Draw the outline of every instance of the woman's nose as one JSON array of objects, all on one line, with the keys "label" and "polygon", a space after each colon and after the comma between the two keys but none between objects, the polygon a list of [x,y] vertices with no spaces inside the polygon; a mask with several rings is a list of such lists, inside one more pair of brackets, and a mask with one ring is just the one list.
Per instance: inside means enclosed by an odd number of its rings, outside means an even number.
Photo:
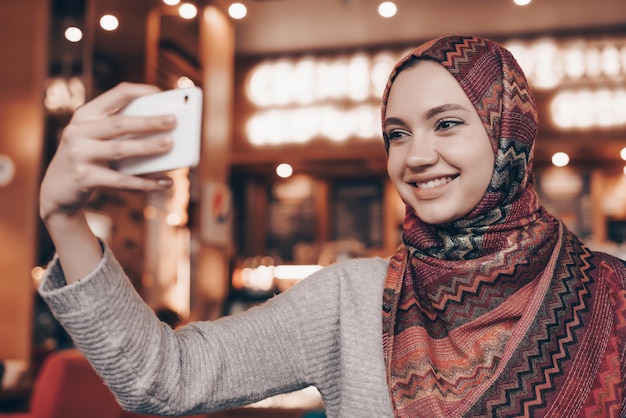
[{"label": "woman's nose", "polygon": [[406,156],[406,160],[407,166],[415,168],[423,166],[433,165],[439,160],[439,154],[437,150],[436,145],[433,139],[426,136],[418,137],[420,136],[414,136]]}]

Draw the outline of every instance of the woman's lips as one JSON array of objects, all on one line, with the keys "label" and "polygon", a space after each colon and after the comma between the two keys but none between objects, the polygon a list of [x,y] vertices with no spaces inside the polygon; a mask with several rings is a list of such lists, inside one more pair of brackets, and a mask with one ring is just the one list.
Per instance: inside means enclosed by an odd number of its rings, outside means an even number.
[{"label": "woman's lips", "polygon": [[429,189],[446,184],[452,181],[455,177],[451,176],[446,176],[448,177],[443,177],[431,180],[424,182],[416,182],[415,184],[417,188],[422,189]]},{"label": "woman's lips", "polygon": [[423,200],[428,200],[435,199],[443,195],[448,190],[449,186],[459,175],[451,175],[449,176],[445,176],[437,177],[411,183],[415,187],[414,191],[416,198]]}]

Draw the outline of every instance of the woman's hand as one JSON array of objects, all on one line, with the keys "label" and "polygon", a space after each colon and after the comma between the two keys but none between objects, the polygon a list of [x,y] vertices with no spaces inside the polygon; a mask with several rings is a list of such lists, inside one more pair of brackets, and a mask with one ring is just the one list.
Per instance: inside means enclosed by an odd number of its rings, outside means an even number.
[{"label": "woman's hand", "polygon": [[135,98],[160,91],[156,87],[140,84],[122,83],[79,108],[62,134],[58,148],[46,171],[40,190],[40,214],[54,244],[67,284],[72,283],[85,277],[98,265],[102,256],[102,249],[98,240],[89,227],[83,210],[94,190],[101,187],[150,191],[163,189],[171,186],[171,179],[147,178],[119,173],[111,168],[111,163],[130,157],[157,155],[168,151],[172,148],[171,139],[159,137],[136,140],[114,140],[125,135],[168,132],[175,128],[175,118],[171,115],[144,117],[122,115],[117,112]]},{"label": "woman's hand", "polygon": [[172,130],[176,122],[174,116],[168,115],[148,117],[118,115],[118,111],[135,98],[160,91],[157,87],[140,84],[122,83],[77,109],[68,125],[64,130],[57,150],[45,173],[40,192],[40,216],[46,222],[53,216],[72,217],[83,208],[94,190],[99,187],[107,187],[148,191],[164,189],[171,186],[171,180],[166,178],[157,179],[123,174],[111,168],[111,163],[129,157],[156,155],[169,151],[172,146],[170,137],[165,137],[136,140],[112,140],[127,134],[156,133]]}]

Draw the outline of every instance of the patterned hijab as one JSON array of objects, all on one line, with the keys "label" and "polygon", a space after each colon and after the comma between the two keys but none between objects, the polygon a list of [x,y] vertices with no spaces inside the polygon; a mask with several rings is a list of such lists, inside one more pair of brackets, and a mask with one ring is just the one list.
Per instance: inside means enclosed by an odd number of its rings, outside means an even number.
[{"label": "patterned hijab", "polygon": [[[382,114],[383,123],[390,90],[397,74],[417,59],[436,60],[455,77],[473,104],[489,136],[496,159],[492,179],[483,198],[469,214],[451,223],[436,225],[425,224],[408,205],[403,227],[403,243],[391,258],[386,279],[383,304],[383,344],[390,393],[396,417],[521,416],[592,416],[618,416],[626,410],[623,397],[625,383],[626,299],[623,281],[626,271],[620,260],[590,252],[567,228],[540,206],[531,175],[533,149],[538,127],[535,100],[519,65],[508,51],[494,42],[474,37],[442,37],[423,44],[401,59],[392,71],[383,97]],[[592,296],[602,278],[614,292],[600,301]],[[600,262],[608,270],[604,278],[597,277]],[[598,340],[603,342],[601,353],[593,350]],[[602,313],[590,311],[602,303]]]}]

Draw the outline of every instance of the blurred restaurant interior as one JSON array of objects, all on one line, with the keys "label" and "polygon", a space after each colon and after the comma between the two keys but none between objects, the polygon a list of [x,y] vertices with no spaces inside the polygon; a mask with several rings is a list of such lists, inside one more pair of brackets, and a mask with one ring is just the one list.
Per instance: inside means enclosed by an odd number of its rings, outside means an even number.
[{"label": "blurred restaurant interior", "polygon": [[[89,213],[91,227],[112,248],[141,296],[153,309],[175,311],[180,322],[210,320],[242,311],[284,290],[322,266],[353,257],[390,255],[400,242],[404,206],[387,180],[385,155],[379,127],[380,97],[390,68],[401,55],[420,42],[444,34],[484,35],[509,47],[528,75],[540,108],[540,129],[534,164],[535,182],[544,206],[593,247],[624,258],[626,235],[626,7],[623,0],[396,0],[392,3],[372,0],[240,0],[238,9],[225,0],[66,0],[25,0],[0,3],[1,60],[0,73],[0,257],[4,277],[0,282],[0,414],[27,409],[37,374],[47,354],[73,345],[36,294],[35,289],[55,251],[38,217],[37,198],[39,180],[75,107],[123,81],[152,83],[164,89],[196,85],[204,91],[202,150],[199,167],[171,171],[174,189],[150,194],[101,190],[94,196]],[[316,392],[309,390],[290,396],[278,397],[224,416],[313,416],[321,407]]]}]

